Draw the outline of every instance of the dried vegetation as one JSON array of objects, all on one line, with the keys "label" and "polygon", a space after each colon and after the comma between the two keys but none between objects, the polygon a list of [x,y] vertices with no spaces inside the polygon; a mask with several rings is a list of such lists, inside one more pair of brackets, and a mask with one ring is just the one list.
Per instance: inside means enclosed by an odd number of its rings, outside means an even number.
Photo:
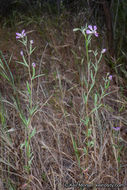
[{"label": "dried vegetation", "polygon": [[[8,83],[1,78],[0,85],[1,98],[0,107],[0,116],[1,120],[0,125],[0,186],[1,190],[7,189],[22,190],[20,189],[41,190],[66,190],[81,189],[78,184],[112,184],[127,184],[127,150],[126,143],[127,138],[126,102],[126,98],[121,94],[120,87],[116,79],[115,73],[110,84],[109,92],[113,92],[111,94],[102,99],[103,106],[96,111],[92,112],[90,116],[90,125],[91,133],[88,137],[90,141],[94,142],[94,146],[89,147],[88,156],[85,152],[86,144],[86,125],[82,122],[86,115],[83,94],[86,89],[85,85],[82,85],[83,78],[83,74],[87,74],[87,72],[83,73],[83,68],[86,68],[87,64],[85,57],[84,38],[80,33],[74,33],[73,30],[77,25],[76,19],[71,21],[61,18],[60,21],[54,19],[54,21],[45,17],[40,27],[34,24],[25,27],[26,31],[33,31],[29,34],[29,38],[34,40],[34,44],[37,48],[35,52],[32,56],[32,60],[37,63],[36,69],[37,73],[45,73],[43,77],[39,78],[34,81],[33,96],[33,103],[39,105],[39,109],[33,117],[31,126],[36,128],[36,133],[31,142],[31,146],[34,157],[32,163],[31,172],[28,176],[24,168],[25,160],[25,153],[20,147],[24,140],[24,126],[15,108],[14,103],[11,97],[13,93]],[[3,41],[0,47],[8,61],[11,53],[13,53],[12,59],[9,65],[11,70],[14,75],[23,112],[27,115],[26,107],[29,97],[25,93],[27,74],[22,66],[16,65],[15,61],[22,59],[19,53],[21,49],[15,39],[15,31],[10,31],[8,38]],[[100,88],[100,84],[103,85],[103,79],[110,70],[103,59],[100,63],[95,87],[93,93]],[[89,113],[94,109],[94,97],[91,93],[88,104]],[[92,50],[99,47],[98,41],[94,37]],[[116,125],[122,127],[121,133],[113,130]],[[4,39],[8,35],[6,30],[0,37]],[[20,31],[23,26],[17,26],[16,31]],[[71,184],[77,184],[76,188]],[[6,42],[6,47],[2,47]],[[124,190],[127,188],[123,186]]]}]

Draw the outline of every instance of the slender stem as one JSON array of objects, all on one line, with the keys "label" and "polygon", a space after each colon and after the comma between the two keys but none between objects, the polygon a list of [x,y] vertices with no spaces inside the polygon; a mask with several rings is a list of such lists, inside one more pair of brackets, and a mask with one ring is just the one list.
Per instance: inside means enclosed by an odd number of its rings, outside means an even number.
[{"label": "slender stem", "polygon": [[[88,98],[89,94],[89,85],[90,77],[89,79],[90,73],[90,65],[89,60],[88,45],[88,40],[86,34],[87,33],[84,33],[85,41],[86,56],[87,60],[88,70],[88,79],[87,84],[88,82],[87,89],[87,93],[86,108],[86,116],[87,118],[89,113],[88,108],[88,100],[89,96]],[[86,128],[86,135],[87,133],[86,142],[86,148],[87,152],[86,159],[86,167],[88,167],[88,150],[89,152],[88,145],[88,133],[89,127],[89,123],[88,121]]]},{"label": "slender stem", "polygon": [[[27,156],[27,161],[28,173],[29,175],[30,170],[29,166],[30,156],[30,135],[31,121],[32,118],[30,117],[32,117],[30,113],[29,118],[29,122],[27,126],[27,148],[26,152]],[[29,68],[28,66],[28,71],[30,82],[30,92],[31,90],[30,97],[30,110],[31,110],[33,105],[32,98],[33,85],[32,81],[31,68],[31,64],[30,53],[27,47],[27,44],[26,46],[26,50],[28,57],[28,62]]]}]

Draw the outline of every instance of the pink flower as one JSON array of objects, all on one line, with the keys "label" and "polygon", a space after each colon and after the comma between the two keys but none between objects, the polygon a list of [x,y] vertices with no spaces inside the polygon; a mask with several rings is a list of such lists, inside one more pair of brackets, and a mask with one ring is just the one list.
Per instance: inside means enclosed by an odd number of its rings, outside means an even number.
[{"label": "pink flower", "polygon": [[16,33],[16,39],[23,38],[26,36],[25,30],[21,30],[23,31],[20,33]]},{"label": "pink flower", "polygon": [[119,131],[120,129],[120,127],[112,127],[115,131]]},{"label": "pink flower", "polygon": [[35,69],[36,65],[33,61],[32,65]]},{"label": "pink flower", "polygon": [[104,53],[108,50],[104,48],[105,49],[102,49],[101,53],[103,54]]},{"label": "pink flower", "polygon": [[23,55],[23,51],[21,49],[20,54],[22,57]]},{"label": "pink flower", "polygon": [[87,31],[86,29],[86,34],[94,34],[97,38],[98,36],[98,34],[96,30],[97,30],[97,26],[95,26],[89,25]]},{"label": "pink flower", "polygon": [[32,40],[30,40],[30,43],[33,44],[35,42]]},{"label": "pink flower", "polygon": [[108,79],[109,77],[109,80],[112,80],[112,75],[109,75]]}]

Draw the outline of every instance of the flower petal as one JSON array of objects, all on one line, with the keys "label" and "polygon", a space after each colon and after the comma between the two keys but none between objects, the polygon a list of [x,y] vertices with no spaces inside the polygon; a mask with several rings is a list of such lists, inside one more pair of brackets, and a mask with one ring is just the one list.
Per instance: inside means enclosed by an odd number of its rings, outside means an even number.
[{"label": "flower petal", "polygon": [[16,39],[18,39],[22,37],[16,36]]},{"label": "flower petal", "polygon": [[97,38],[98,37],[98,33],[96,32],[94,32],[94,34]]},{"label": "flower petal", "polygon": [[92,34],[93,32],[90,30],[86,30],[87,35],[88,34]]},{"label": "flower petal", "polygon": [[30,40],[30,43],[33,44],[35,42],[32,40]]},{"label": "flower petal", "polygon": [[17,36],[21,36],[21,34],[20,33],[16,33]]},{"label": "flower petal", "polygon": [[23,55],[23,51],[21,49],[20,54],[22,57]]},{"label": "flower petal", "polygon": [[35,69],[36,66],[36,63],[33,62],[32,65]]},{"label": "flower petal", "polygon": [[112,75],[109,75],[108,79],[109,77],[109,80],[112,80]]},{"label": "flower petal", "polygon": [[23,29],[21,33],[23,36],[25,34],[25,30]]},{"label": "flower petal", "polygon": [[119,131],[120,129],[120,127],[112,127],[115,131]]},{"label": "flower petal", "polygon": [[106,52],[108,50],[105,48],[104,49],[103,48],[101,52],[102,54]]},{"label": "flower petal", "polygon": [[97,30],[97,26],[96,25],[93,27],[95,31]]},{"label": "flower petal", "polygon": [[87,27],[91,30],[93,30],[93,29],[92,25],[90,25]]}]

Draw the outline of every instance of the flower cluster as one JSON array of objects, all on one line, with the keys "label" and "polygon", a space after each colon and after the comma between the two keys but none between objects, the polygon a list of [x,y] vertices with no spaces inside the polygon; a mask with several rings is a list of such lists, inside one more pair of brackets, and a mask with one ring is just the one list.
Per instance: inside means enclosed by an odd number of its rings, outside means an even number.
[{"label": "flower cluster", "polygon": [[[16,33],[16,39],[20,39],[21,38],[23,42],[25,36],[26,36],[26,33],[24,29],[23,29],[21,33]],[[32,51],[33,53],[32,44],[35,42],[33,40],[30,40],[30,52]],[[23,49],[22,51],[21,49],[20,54],[23,58],[23,59],[26,63],[25,59]],[[34,68],[36,67],[36,63],[34,61],[32,64],[33,69]],[[22,43],[26,46],[28,44],[26,43]],[[29,66],[25,63],[24,64],[25,66]],[[27,38],[26,37],[26,42],[27,42]],[[31,54],[32,53],[30,53],[30,54]]]},{"label": "flower cluster", "polygon": [[86,34],[93,34],[97,37],[98,37],[97,28],[97,26],[95,26],[89,25],[87,31],[86,29]]},{"label": "flower cluster", "polygon": [[21,30],[23,31],[20,33],[16,33],[16,39],[23,38],[26,36],[25,30]]}]

